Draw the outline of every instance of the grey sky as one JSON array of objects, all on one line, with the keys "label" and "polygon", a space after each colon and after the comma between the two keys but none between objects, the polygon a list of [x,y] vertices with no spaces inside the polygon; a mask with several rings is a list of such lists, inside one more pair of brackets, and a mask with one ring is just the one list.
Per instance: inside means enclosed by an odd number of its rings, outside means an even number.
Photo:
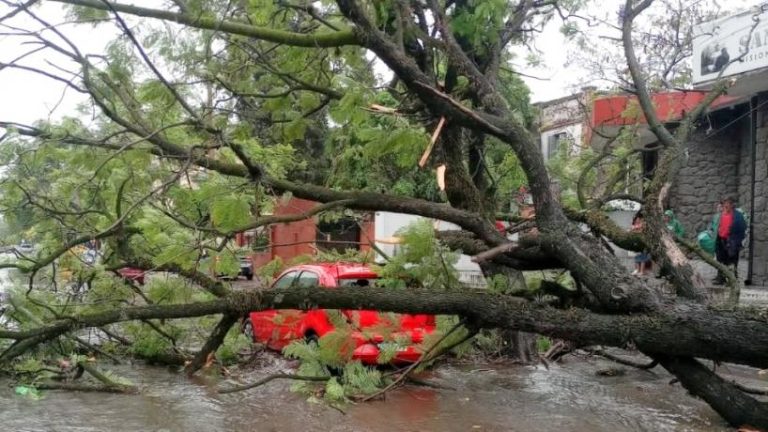
[{"label": "grey sky", "polygon": [[[67,88],[65,84],[35,73],[10,68],[0,69],[0,120],[29,123],[42,119],[56,119],[69,115],[74,115],[77,105],[88,100],[85,96]],[[94,54],[103,53],[106,44],[118,34],[112,25],[104,25],[94,28],[88,25],[64,25],[61,30],[85,54],[89,53]],[[1,35],[0,40],[0,62],[6,63],[35,48],[28,43],[32,39],[23,39],[17,36]],[[43,2],[34,8],[34,13],[51,24],[59,24],[67,21],[64,7],[61,3]],[[61,66],[68,64],[60,58],[52,58],[37,54],[24,59],[21,63],[27,66],[50,70],[49,61]],[[25,29],[39,29],[44,26],[22,13],[9,20],[7,24]],[[0,16],[5,15],[10,9],[3,5],[0,9]],[[12,30],[3,27],[0,32],[6,33]],[[51,36],[51,32],[46,32],[46,36]]]},{"label": "grey sky", "polygon": [[[27,72],[7,68],[0,71],[0,120],[31,123],[38,119],[59,118],[65,115],[74,115],[75,107],[87,99],[71,90],[64,92],[65,86],[61,83]],[[555,19],[537,38],[535,44],[542,53],[543,66],[536,68],[525,67],[525,53],[521,54],[516,65],[522,72],[545,79],[523,78],[531,89],[533,101],[549,100],[572,93],[578,83],[584,81],[586,72],[572,67],[564,67],[569,49],[573,49],[559,31],[560,21]],[[66,34],[85,52],[94,53],[102,52],[106,44],[117,33],[113,25],[102,25],[97,28],[82,25],[75,28],[68,26]],[[18,37],[0,36],[0,62],[7,62],[29,50],[29,46],[22,46]],[[51,23],[62,23],[65,19],[61,3],[44,2],[34,10]],[[592,7],[608,13],[615,13],[624,0],[597,1]],[[39,24],[27,17],[19,15],[9,23],[26,28],[40,28]],[[734,0],[728,4],[728,9],[758,4],[758,1]],[[45,58],[38,56],[24,63],[31,66],[45,66]],[[126,0],[126,3],[157,4],[156,2]],[[0,17],[9,11],[7,6],[0,6]],[[605,28],[593,30],[608,32]]]}]

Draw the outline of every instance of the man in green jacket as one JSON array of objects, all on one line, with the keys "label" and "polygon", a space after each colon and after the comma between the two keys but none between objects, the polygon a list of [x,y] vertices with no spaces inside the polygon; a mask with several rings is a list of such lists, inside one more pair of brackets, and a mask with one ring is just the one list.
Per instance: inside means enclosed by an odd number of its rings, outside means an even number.
[{"label": "man in green jacket", "polygon": [[668,230],[669,230],[673,233],[675,237],[679,238],[683,238],[685,232],[684,228],[680,222],[675,216],[673,210],[669,209],[664,212],[664,221]]}]

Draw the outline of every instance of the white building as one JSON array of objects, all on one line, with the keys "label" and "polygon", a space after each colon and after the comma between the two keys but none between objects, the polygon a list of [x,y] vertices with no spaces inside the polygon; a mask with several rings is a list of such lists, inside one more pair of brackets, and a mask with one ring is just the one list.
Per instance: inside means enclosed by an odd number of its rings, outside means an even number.
[{"label": "white building", "polygon": [[581,93],[568,96],[553,100],[534,104],[539,110],[539,117],[540,147],[546,161],[556,155],[561,146],[566,145],[570,147],[566,150],[570,156],[578,154],[584,144],[587,131],[585,126],[589,120],[589,108],[596,89],[592,87],[585,87]]}]

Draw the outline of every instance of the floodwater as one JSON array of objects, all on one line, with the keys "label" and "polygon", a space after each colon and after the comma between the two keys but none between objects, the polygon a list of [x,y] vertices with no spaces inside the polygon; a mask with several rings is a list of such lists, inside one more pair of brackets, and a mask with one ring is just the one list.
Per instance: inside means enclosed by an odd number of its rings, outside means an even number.
[{"label": "floodwater", "polygon": [[[621,431],[728,431],[727,426],[706,404],[689,396],[677,385],[669,385],[670,376],[663,372],[627,369],[624,376],[605,377],[596,375],[598,369],[616,365],[602,360],[573,360],[547,369],[542,367],[501,365],[442,366],[421,378],[456,389],[452,390],[409,386],[391,391],[384,400],[343,406],[344,413],[320,403],[307,402],[306,396],[289,391],[290,383],[277,381],[244,392],[222,395],[216,393],[216,387],[227,383],[193,379],[167,369],[143,366],[122,366],[115,371],[142,387],[139,395],[124,395],[46,391],[40,401],[18,396],[0,380],[0,428],[4,431],[50,431],[73,432],[100,431],[361,431],[576,431],[580,432]],[[239,375],[237,382],[252,381],[290,367],[285,361],[276,358],[264,369],[257,369]]]},{"label": "floodwater", "polygon": [[[409,386],[387,393],[387,400],[345,405],[343,413],[324,404],[309,402],[306,396],[289,391],[290,382],[277,381],[243,392],[220,396],[216,391],[219,386],[251,382],[276,372],[291,372],[291,364],[278,356],[265,353],[259,368],[235,373],[228,381],[200,378],[188,379],[185,374],[164,368],[139,365],[114,367],[114,372],[138,385],[142,391],[135,395],[46,391],[39,400],[16,395],[11,381],[0,378],[0,431],[50,432],[137,431],[175,432],[260,431],[385,432],[398,431],[571,431],[579,432],[664,431],[704,432],[731,430],[714,411],[701,401],[689,396],[678,384],[669,385],[671,377],[659,367],[649,372],[625,367],[626,374],[609,377],[596,375],[596,371],[617,365],[597,358],[579,359],[568,357],[565,363],[552,365],[549,370],[541,366],[491,365],[443,365],[420,378],[455,390]],[[0,270],[0,291],[11,279],[9,272]]]}]

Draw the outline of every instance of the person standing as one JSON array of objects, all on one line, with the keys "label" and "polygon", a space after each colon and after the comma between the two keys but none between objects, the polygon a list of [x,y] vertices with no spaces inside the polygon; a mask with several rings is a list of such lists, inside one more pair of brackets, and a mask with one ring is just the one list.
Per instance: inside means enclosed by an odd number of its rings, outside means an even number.
[{"label": "person standing", "polygon": [[663,216],[666,227],[676,238],[682,239],[685,235],[685,231],[683,226],[679,220],[676,217],[674,213],[671,209],[665,211]]},{"label": "person standing", "polygon": [[[732,198],[727,198],[722,201],[722,210],[718,218],[713,221],[713,230],[716,235],[715,252],[716,260],[726,266],[734,265],[734,274],[738,279],[738,265],[739,255],[746,232],[746,220],[742,212],[735,208],[734,202]],[[717,285],[722,285],[726,281],[723,273],[719,271],[717,276],[712,282]]]},{"label": "person standing", "polygon": [[[636,254],[634,258],[635,268],[631,275],[644,276],[651,271],[651,256],[646,250],[641,253]],[[641,209],[635,215],[632,221],[631,232],[642,232],[644,228],[644,217]]]}]

